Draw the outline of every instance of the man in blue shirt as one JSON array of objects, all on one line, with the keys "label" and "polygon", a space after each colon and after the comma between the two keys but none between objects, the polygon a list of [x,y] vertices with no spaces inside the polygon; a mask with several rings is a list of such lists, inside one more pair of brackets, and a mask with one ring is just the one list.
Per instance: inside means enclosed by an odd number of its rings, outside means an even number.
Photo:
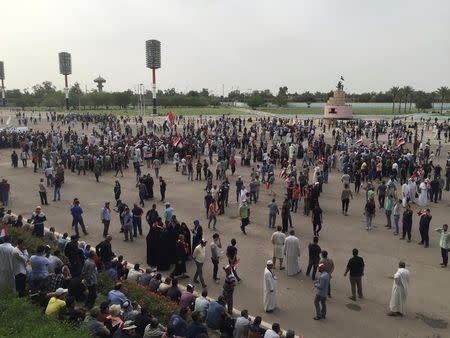
[{"label": "man in blue shirt", "polygon": [[48,271],[49,261],[47,257],[45,257],[45,247],[41,245],[37,247],[36,255],[32,255],[30,259],[32,271],[32,276],[33,286],[37,291],[41,284],[48,275]]},{"label": "man in blue shirt", "polygon": [[82,230],[84,234],[84,235],[88,235],[88,232],[86,230],[82,215],[83,211],[80,205],[78,198],[75,198],[72,206],[70,210],[73,218],[72,224],[72,228],[75,228],[76,235],[79,236],[78,224],[80,224]]},{"label": "man in blue shirt", "polygon": [[120,283],[116,283],[114,289],[108,292],[108,300],[110,304],[110,305],[115,304],[121,305],[126,301],[128,301],[128,299],[125,295],[121,290],[122,284]]},{"label": "man in blue shirt", "polygon": [[170,206],[170,203],[166,203],[166,207],[164,211],[164,219],[166,223],[171,221],[172,219],[174,209]]},{"label": "man in blue shirt", "polygon": [[179,314],[173,314],[170,319],[169,321],[168,328],[172,331],[174,336],[182,337],[186,337],[187,335],[187,328],[188,328],[186,319],[187,317],[188,312],[188,308],[184,307],[182,307],[179,312]]},{"label": "man in blue shirt", "polygon": [[325,268],[325,264],[320,264],[319,267],[320,276],[318,281],[314,284],[317,290],[315,298],[314,303],[316,310],[316,315],[313,320],[320,320],[326,318],[326,302],[330,279],[330,275],[326,272]]},{"label": "man in blue shirt", "polygon": [[225,306],[225,300],[223,296],[219,296],[217,302],[215,301],[210,302],[210,303],[207,310],[206,317],[206,322],[207,326],[211,329],[216,330],[220,329],[223,318],[226,313]]}]

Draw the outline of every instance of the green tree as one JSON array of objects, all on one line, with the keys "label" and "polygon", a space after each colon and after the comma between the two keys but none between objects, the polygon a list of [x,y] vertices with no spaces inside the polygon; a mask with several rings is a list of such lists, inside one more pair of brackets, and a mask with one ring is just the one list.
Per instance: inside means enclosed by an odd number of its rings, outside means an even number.
[{"label": "green tree", "polygon": [[31,107],[34,105],[34,101],[32,96],[28,93],[26,93],[16,100],[15,104],[17,107],[21,107],[23,110],[27,107]]},{"label": "green tree", "polygon": [[416,91],[414,96],[414,100],[416,105],[417,110],[423,110],[432,108],[433,100],[433,95],[431,94],[426,93],[422,91]]},{"label": "green tree", "polygon": [[408,86],[404,86],[402,89],[404,101],[404,113],[406,113],[406,108],[408,100],[411,99],[412,93],[413,93],[413,89],[412,87],[407,85]]},{"label": "green tree", "polygon": [[113,93],[113,100],[114,104],[115,104],[122,108],[126,108],[127,106],[131,104],[132,100],[133,92],[130,90],[126,90],[128,91]]},{"label": "green tree", "polygon": [[52,94],[48,94],[44,97],[40,103],[41,108],[42,107],[47,107],[48,109],[58,107],[62,107],[64,104],[64,95],[63,93],[59,91]]},{"label": "green tree", "polygon": [[255,92],[247,99],[247,105],[253,109],[254,109],[263,105],[265,102],[264,98],[259,94],[260,93]]},{"label": "green tree", "polygon": [[446,102],[446,100],[450,95],[450,91],[448,87],[444,86],[443,86],[439,88],[438,88],[436,92],[439,98],[441,105],[440,111],[442,115],[444,102]]},{"label": "green tree", "polygon": [[286,86],[282,86],[284,87],[279,87],[279,90],[277,95],[275,99],[275,102],[279,107],[284,106],[287,104],[288,98],[287,91],[288,93],[288,87]]},{"label": "green tree", "polygon": [[84,94],[78,82],[75,82],[73,86],[69,89],[69,105],[75,108],[80,105],[81,105],[81,99]]},{"label": "green tree", "polygon": [[394,86],[389,91],[389,93],[392,97],[392,113],[394,113],[395,108],[395,104],[396,100],[400,93],[400,88],[398,86]]},{"label": "green tree", "polygon": [[50,94],[54,94],[56,91],[56,87],[49,81],[45,81],[41,83],[43,84],[37,84],[32,87],[32,93],[33,97],[38,98],[42,98],[47,95]]}]

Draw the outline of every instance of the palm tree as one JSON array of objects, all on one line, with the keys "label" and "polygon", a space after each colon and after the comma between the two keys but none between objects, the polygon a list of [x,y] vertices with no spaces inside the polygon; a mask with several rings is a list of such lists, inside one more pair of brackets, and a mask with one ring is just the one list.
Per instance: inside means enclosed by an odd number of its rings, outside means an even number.
[{"label": "palm tree", "polygon": [[401,113],[401,109],[402,99],[404,95],[404,93],[403,88],[400,88],[398,94],[399,102],[398,111],[399,115]]},{"label": "palm tree", "polygon": [[406,106],[408,101],[408,97],[409,99],[411,95],[413,90],[411,86],[405,86],[401,89],[403,90],[404,98],[404,113],[406,113]]},{"label": "palm tree", "polygon": [[393,86],[389,91],[389,93],[392,97],[392,111],[394,114],[395,106],[395,102],[397,97],[400,93],[400,88],[396,86]]},{"label": "palm tree", "polygon": [[412,105],[415,95],[415,91],[411,86],[411,91],[409,99],[409,108],[408,112],[410,113],[411,111]]},{"label": "palm tree", "polygon": [[437,93],[439,96],[441,104],[441,108],[440,110],[442,115],[443,109],[443,105],[447,97],[450,96],[450,91],[448,87],[447,87],[444,86],[437,89]]}]

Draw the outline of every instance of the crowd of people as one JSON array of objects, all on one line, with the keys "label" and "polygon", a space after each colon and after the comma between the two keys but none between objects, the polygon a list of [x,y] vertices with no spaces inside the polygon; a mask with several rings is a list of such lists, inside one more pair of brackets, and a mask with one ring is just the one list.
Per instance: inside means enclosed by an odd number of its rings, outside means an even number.
[{"label": "crowd of people", "polygon": [[[253,119],[223,117],[214,119],[180,117],[161,123],[104,115],[77,114],[69,115],[50,114],[51,130],[46,132],[34,130],[23,134],[2,134],[0,147],[20,148],[19,154],[12,152],[10,165],[17,169],[19,157],[24,168],[31,157],[34,172],[41,171],[45,177],[38,185],[41,205],[48,205],[47,189],[54,188],[53,202],[60,200],[66,169],[79,176],[93,173],[98,183],[104,172],[111,171],[116,177],[131,167],[136,175],[136,194],[140,203],[130,208],[121,197],[121,182],[117,180],[114,187],[115,209],[107,202],[100,212],[105,248],[111,241],[111,210],[117,211],[125,242],[143,234],[142,223],[145,202],[155,199],[153,173],[159,184],[160,201],[166,204],[160,215],[155,204],[144,215],[150,229],[146,237],[148,266],[156,268],[156,273],[149,269],[141,271],[139,265],[127,271],[122,258],[115,261],[110,245],[105,258],[101,244],[94,249],[79,248],[79,227],[87,235],[79,199],[74,199],[71,207],[73,252],[63,249],[70,263],[67,269],[73,278],[89,271],[88,282],[98,269],[108,270],[118,280],[127,277],[183,305],[168,329],[175,327],[186,336],[189,329],[202,330],[203,321],[210,329],[218,329],[231,335],[246,322],[246,333],[259,317],[252,324],[244,312],[235,320],[231,319],[234,289],[241,280],[237,273],[239,262],[235,238],[227,245],[222,296],[209,304],[208,310],[196,308],[198,297],[191,296],[196,283],[202,283],[202,297],[207,297],[207,285],[203,273],[208,242],[212,265],[212,280],[220,284],[218,274],[222,243],[217,229],[221,226],[219,217],[229,206],[229,192],[234,188],[242,233],[247,235],[247,226],[251,223],[252,205],[258,203],[262,186],[275,196],[272,188],[277,180],[283,188],[282,203],[280,209],[274,197],[268,207],[268,227],[278,229],[272,234],[273,258],[267,261],[264,272],[263,309],[269,313],[277,309],[277,280],[273,271],[278,260],[280,271],[285,269],[289,277],[301,272],[299,264],[300,251],[299,240],[295,235],[293,216],[299,210],[312,219],[312,241],[308,247],[309,258],[305,273],[315,281],[315,320],[326,319],[326,299],[331,296],[331,280],[335,263],[319,245],[324,220],[320,197],[329,181],[329,174],[333,169],[342,172],[342,214],[349,215],[350,201],[364,191],[366,230],[372,232],[377,206],[384,211],[387,229],[395,228],[393,234],[410,242],[413,220],[412,203],[422,207],[418,213],[421,244],[429,248],[429,230],[432,217],[429,203],[438,203],[449,189],[450,175],[450,156],[444,169],[436,161],[441,155],[441,133],[448,142],[450,127],[447,121],[421,124],[404,120],[382,121],[350,120],[326,125],[323,121],[282,119],[265,117]],[[212,239],[206,238],[200,220],[195,220],[192,227],[177,218],[175,206],[166,201],[166,182],[162,175],[167,165],[174,165],[177,173],[194,182],[205,192],[204,205],[208,228],[213,230]],[[402,260],[395,275],[389,315],[404,315],[410,273]],[[345,272],[349,277],[353,301],[363,297],[362,288],[364,261],[354,247]],[[46,217],[39,205],[30,217],[34,235],[43,237]],[[449,236],[447,224],[438,228],[443,268],[448,264]],[[188,278],[186,264],[190,260],[196,265],[195,274],[186,291],[178,290],[178,280]],[[251,169],[249,182],[238,175],[233,188],[230,180],[235,174],[239,157],[241,166]],[[86,307],[91,308],[95,299],[95,283],[91,282],[91,288],[87,285]],[[0,186],[3,205],[7,206],[10,187],[4,179]],[[434,130],[438,144],[435,150],[430,139],[424,139],[424,131]],[[136,325],[122,317],[124,331],[137,330]],[[67,293],[55,288],[53,304]],[[103,312],[95,309],[90,315],[94,322]],[[188,307],[191,311],[192,323],[188,326],[185,322]],[[39,279],[31,284],[33,288],[40,288],[43,282]],[[163,280],[160,272],[170,271],[170,276]],[[209,307],[216,311],[208,320]],[[281,226],[277,226],[277,216],[281,214]],[[140,312],[128,301],[131,311]],[[122,302],[120,306],[119,313],[126,312]],[[276,323],[271,331],[279,333]],[[387,142],[378,142],[381,134]],[[83,132],[75,131],[80,123]],[[325,137],[327,129],[332,141]],[[120,282],[114,291],[120,292]],[[143,168],[150,172],[143,175]],[[84,276],[79,282],[87,282]]]}]

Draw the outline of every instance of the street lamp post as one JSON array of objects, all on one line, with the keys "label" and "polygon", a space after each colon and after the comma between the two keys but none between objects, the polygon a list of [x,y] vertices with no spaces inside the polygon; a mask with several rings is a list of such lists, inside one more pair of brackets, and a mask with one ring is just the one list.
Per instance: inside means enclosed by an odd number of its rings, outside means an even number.
[{"label": "street lamp post", "polygon": [[160,41],[156,40],[146,40],[146,67],[152,69],[152,86],[153,108],[153,115],[157,115],[156,87],[156,69],[161,68],[161,45]]},{"label": "street lamp post", "polygon": [[64,75],[65,77],[65,87],[64,89],[65,93],[66,109],[69,110],[69,95],[68,78],[68,74],[69,76],[72,72],[71,59],[71,54],[67,52],[61,52],[57,55],[59,55],[59,62],[60,74]]},{"label": "street lamp post", "polygon": [[0,61],[0,78],[1,82],[2,100],[2,104],[5,108],[6,104],[5,90],[4,83],[5,76],[4,67],[4,62],[2,61]]}]

